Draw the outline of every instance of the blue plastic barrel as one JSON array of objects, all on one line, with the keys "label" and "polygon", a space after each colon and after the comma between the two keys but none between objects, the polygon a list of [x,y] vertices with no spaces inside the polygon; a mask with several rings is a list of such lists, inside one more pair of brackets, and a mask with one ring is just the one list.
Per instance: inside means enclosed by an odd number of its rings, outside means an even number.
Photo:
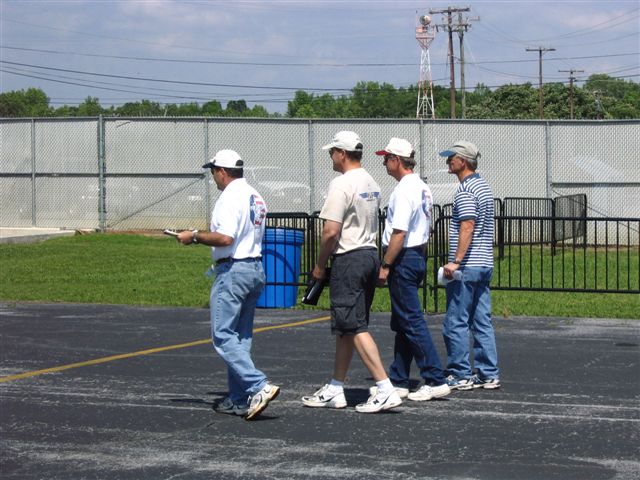
[{"label": "blue plastic barrel", "polygon": [[284,228],[266,228],[262,243],[262,262],[265,273],[267,284],[257,302],[257,308],[286,308],[294,306],[297,301],[298,285],[272,285],[276,283],[284,283],[297,284],[300,273],[302,243],[304,243],[304,230]]}]

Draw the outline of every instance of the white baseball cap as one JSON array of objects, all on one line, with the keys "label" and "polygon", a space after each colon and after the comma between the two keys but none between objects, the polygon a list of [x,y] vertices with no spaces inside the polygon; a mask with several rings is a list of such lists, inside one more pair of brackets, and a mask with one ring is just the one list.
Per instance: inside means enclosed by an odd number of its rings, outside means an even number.
[{"label": "white baseball cap", "polygon": [[341,131],[336,133],[334,137],[330,143],[322,147],[323,150],[327,150],[333,148],[335,148],[347,151],[363,151],[363,146],[360,137],[356,133],[352,131]]},{"label": "white baseball cap", "polygon": [[225,149],[217,152],[213,158],[209,160],[210,161],[201,167],[204,168],[211,168],[215,167],[232,168],[243,168],[243,161],[238,153],[233,150]]},{"label": "white baseball cap", "polygon": [[382,156],[388,154],[397,155],[401,157],[410,158],[414,151],[412,145],[407,140],[399,138],[393,137],[385,148],[386,149],[382,150],[376,151],[376,155]]}]

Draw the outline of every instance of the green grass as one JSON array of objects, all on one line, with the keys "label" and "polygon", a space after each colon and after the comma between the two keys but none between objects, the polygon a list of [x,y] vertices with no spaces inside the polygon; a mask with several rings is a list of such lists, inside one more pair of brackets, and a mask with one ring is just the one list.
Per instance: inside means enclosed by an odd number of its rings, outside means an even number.
[{"label": "green grass", "polygon": [[154,305],[187,306],[204,306],[208,304],[208,292],[211,282],[204,274],[210,262],[210,249],[201,247],[187,247],[179,245],[173,238],[135,235],[85,235],[54,239],[35,244],[0,245],[0,299],[9,300]]},{"label": "green grass", "polygon": [[[84,235],[54,239],[35,244],[0,245],[0,299],[7,301],[75,302],[90,303],[207,307],[211,280],[204,276],[210,262],[210,249],[200,246],[181,246],[173,238],[122,234]],[[493,290],[492,297],[494,314],[502,316],[555,316],[621,318],[640,318],[640,295],[629,294],[526,292]],[[567,262],[567,256],[550,258],[547,252],[520,250],[518,254],[511,250],[512,280],[516,265],[526,271],[528,261],[536,278],[541,271],[550,272],[551,262]],[[387,289],[378,289],[373,306],[373,311],[390,311],[390,304]],[[630,268],[637,280],[638,253],[616,262],[628,262],[629,267],[622,263],[621,268]],[[606,262],[586,250],[586,261],[588,265],[597,263],[603,269]],[[317,308],[328,309],[329,303],[326,290]],[[494,276],[505,285],[505,263],[501,263],[500,274]],[[444,292],[439,290],[439,310],[443,311],[446,304]],[[434,298],[428,296],[428,311],[434,311]],[[599,282],[608,277],[598,271]],[[613,260],[608,258],[610,275]]]}]

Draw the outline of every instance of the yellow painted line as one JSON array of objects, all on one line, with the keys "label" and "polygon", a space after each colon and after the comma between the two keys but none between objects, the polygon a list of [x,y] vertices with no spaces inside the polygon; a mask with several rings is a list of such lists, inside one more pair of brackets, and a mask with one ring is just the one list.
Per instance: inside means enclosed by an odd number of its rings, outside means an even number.
[{"label": "yellow painted line", "polygon": [[[0,377],[0,383],[26,378],[87,366],[95,365],[128,358],[191,347],[210,343],[212,339],[205,339],[191,342],[161,347],[105,357],[87,361],[74,363],[66,365],[39,370],[8,376]],[[329,320],[329,316],[289,323],[256,328],[252,331],[255,333],[304,325]]]}]

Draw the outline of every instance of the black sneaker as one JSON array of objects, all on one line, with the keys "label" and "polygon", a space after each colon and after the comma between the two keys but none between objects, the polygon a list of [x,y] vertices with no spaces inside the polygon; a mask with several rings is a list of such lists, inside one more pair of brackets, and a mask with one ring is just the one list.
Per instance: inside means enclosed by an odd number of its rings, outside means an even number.
[{"label": "black sneaker", "polygon": [[473,389],[473,382],[472,378],[457,378],[450,374],[446,379],[446,381],[449,386],[451,390],[469,390]]},{"label": "black sneaker", "polygon": [[248,411],[248,406],[243,406],[234,404],[230,397],[226,397],[221,403],[217,405],[214,409],[217,413],[229,414],[233,415],[242,416],[246,415]]},{"label": "black sneaker", "polygon": [[472,380],[472,388],[475,389],[481,388],[486,389],[497,389],[501,386],[499,378],[497,377],[489,379],[481,379],[478,375],[474,375],[471,380]]}]

